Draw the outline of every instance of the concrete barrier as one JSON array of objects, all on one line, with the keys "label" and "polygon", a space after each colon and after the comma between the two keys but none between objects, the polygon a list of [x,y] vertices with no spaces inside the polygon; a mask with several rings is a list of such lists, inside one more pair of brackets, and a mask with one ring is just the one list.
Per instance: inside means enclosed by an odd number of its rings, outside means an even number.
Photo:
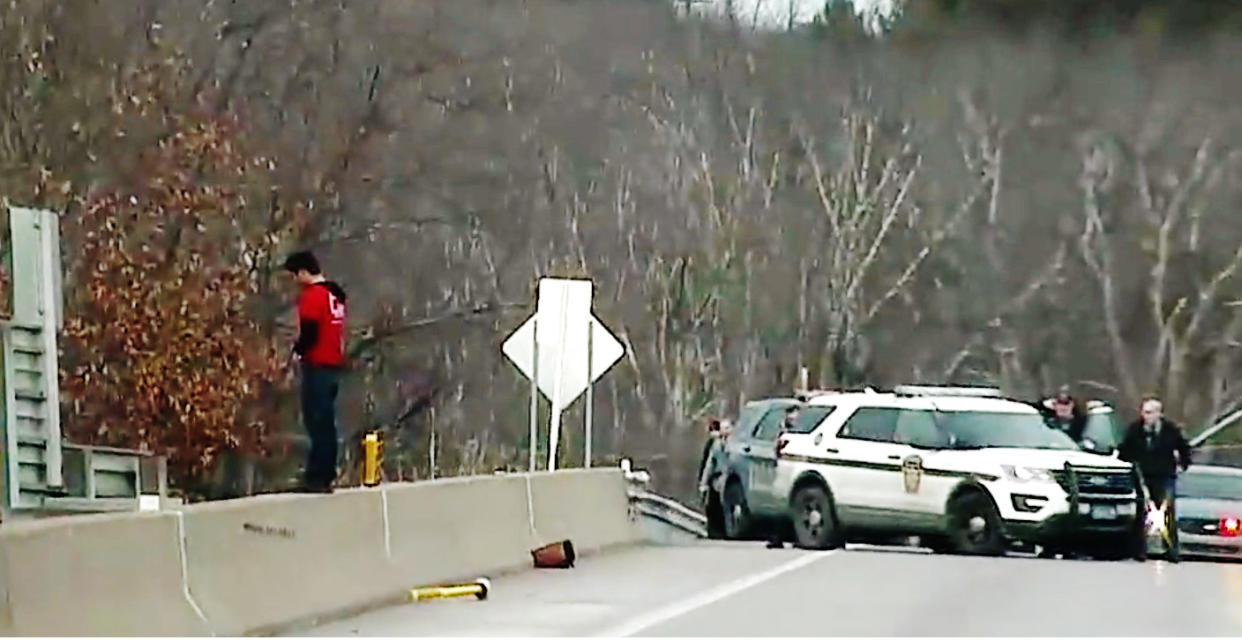
[{"label": "concrete barrier", "polygon": [[385,556],[386,541],[382,497],[380,490],[349,490],[330,495],[274,495],[188,506],[183,512],[190,593],[201,607],[216,634],[231,635],[258,632],[274,626],[347,610],[394,596],[398,585]]},{"label": "concrete barrier", "polygon": [[171,514],[126,514],[120,515],[82,516],[5,524],[0,530],[0,562],[13,634],[23,636],[150,636],[204,635],[208,630],[185,596],[177,519]]},{"label": "concrete barrier", "polygon": [[360,610],[402,597],[409,587],[529,567],[533,547],[568,538],[582,553],[639,541],[641,531],[628,516],[628,502],[621,470],[608,469],[461,478],[342,491],[332,495],[272,495],[188,506],[179,512],[63,517],[31,522],[5,523],[0,529],[0,635],[63,635],[160,636],[256,634]]},{"label": "concrete barrier", "polygon": [[410,587],[448,580],[475,578],[482,574],[530,566],[529,552],[535,542],[532,532],[526,480],[525,476],[500,476],[488,478],[459,478],[420,483],[391,485],[385,488],[389,517],[392,564]]},{"label": "concrete barrier", "polygon": [[623,475],[620,469],[591,469],[537,473],[529,476],[532,492],[532,503],[536,532],[542,544],[564,539],[572,539],[575,549],[584,552],[596,551],[617,545],[635,543],[641,539],[641,529],[629,518],[629,504]]}]

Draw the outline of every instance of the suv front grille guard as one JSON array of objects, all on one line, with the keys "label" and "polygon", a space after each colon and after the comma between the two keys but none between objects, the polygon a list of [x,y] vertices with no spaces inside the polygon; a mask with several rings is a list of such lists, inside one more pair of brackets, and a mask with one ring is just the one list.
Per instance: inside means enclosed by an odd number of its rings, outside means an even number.
[{"label": "suv front grille guard", "polygon": [[1093,502],[1123,502],[1134,501],[1139,504],[1140,494],[1137,487],[1142,486],[1136,470],[1120,473],[1109,470],[1075,467],[1066,461],[1063,469],[1053,471],[1054,478],[1067,494],[1071,514],[1079,514],[1079,504],[1081,499],[1087,499]]}]

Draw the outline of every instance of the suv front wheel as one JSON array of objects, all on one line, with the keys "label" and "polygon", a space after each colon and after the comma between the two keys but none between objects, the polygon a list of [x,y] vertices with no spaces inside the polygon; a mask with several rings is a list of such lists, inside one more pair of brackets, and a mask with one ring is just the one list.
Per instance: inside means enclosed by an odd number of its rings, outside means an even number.
[{"label": "suv front wheel", "polygon": [[801,547],[809,549],[824,550],[840,547],[840,536],[831,498],[823,488],[816,486],[806,486],[797,490],[792,499],[792,518],[796,542]]},{"label": "suv front wheel", "polygon": [[971,555],[985,555],[994,556],[1003,554],[1005,545],[1000,516],[988,496],[978,491],[969,491],[958,496],[949,504],[950,537],[956,550],[960,553]]}]

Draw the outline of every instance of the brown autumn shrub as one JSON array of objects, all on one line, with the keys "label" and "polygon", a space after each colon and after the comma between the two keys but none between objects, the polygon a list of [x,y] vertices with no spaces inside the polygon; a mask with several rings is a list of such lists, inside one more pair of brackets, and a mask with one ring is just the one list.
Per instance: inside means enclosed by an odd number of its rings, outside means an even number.
[{"label": "brown autumn shrub", "polygon": [[171,482],[189,493],[206,481],[211,465],[226,451],[261,454],[266,431],[275,415],[271,398],[287,380],[283,345],[253,312],[274,255],[293,228],[299,208],[282,204],[271,182],[272,161],[247,151],[237,116],[208,111],[205,100],[177,96],[173,88],[183,68],[167,60],[131,75],[127,88],[114,97],[117,143],[135,145],[132,168],[115,183],[75,198],[65,225],[72,248],[65,328],[61,340],[65,434],[75,441],[140,448],[168,456]]}]

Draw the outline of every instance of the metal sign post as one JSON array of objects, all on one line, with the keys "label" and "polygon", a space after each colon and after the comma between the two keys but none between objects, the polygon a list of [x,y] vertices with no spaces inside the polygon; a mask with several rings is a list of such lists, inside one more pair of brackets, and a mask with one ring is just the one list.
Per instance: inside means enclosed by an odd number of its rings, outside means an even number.
[{"label": "metal sign post", "polygon": [[590,468],[592,460],[593,394],[593,357],[594,327],[588,332],[587,349],[587,365],[588,369],[585,407],[584,468]]},{"label": "metal sign post", "polygon": [[530,378],[531,382],[530,408],[529,455],[529,472],[535,472],[537,463],[538,402],[539,393],[538,382],[538,367],[539,355],[537,337],[538,320],[537,315],[532,321],[532,329],[530,333],[531,351],[532,355],[531,364],[533,372]]}]

